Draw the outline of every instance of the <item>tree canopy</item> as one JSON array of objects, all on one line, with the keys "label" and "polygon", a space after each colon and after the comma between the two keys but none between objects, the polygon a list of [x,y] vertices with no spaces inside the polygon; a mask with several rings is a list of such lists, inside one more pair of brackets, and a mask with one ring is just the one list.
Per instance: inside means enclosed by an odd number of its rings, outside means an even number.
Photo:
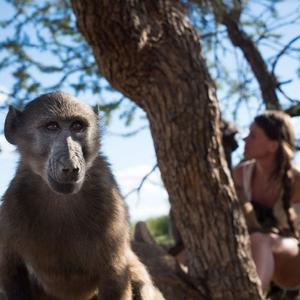
[{"label": "tree canopy", "polygon": [[[218,93],[222,111],[227,111],[239,115],[244,104],[259,107],[263,104],[267,107],[276,107],[285,109],[292,115],[299,115],[299,97],[292,92],[299,79],[299,51],[300,37],[298,33],[300,6],[295,3],[288,3],[286,10],[281,9],[286,5],[286,1],[213,1],[191,0],[182,1],[189,19],[200,32],[203,53],[208,63],[210,72],[218,88]],[[1,86],[2,93],[7,93],[10,100],[21,106],[23,101],[27,101],[36,95],[46,91],[67,88],[77,94],[86,93],[101,95],[101,91],[107,90],[112,91],[111,86],[104,80],[99,80],[101,72],[95,63],[91,50],[76,28],[76,20],[70,6],[70,1],[43,0],[39,2],[27,0],[17,1],[6,0],[5,10],[8,14],[2,14],[1,21],[2,32],[0,58],[0,72],[11,79],[9,86]],[[110,112],[119,107],[126,100],[119,95],[109,103],[98,96],[97,102],[105,111]],[[128,101],[122,111],[130,122],[137,107]],[[291,68],[285,68],[287,63]]]}]

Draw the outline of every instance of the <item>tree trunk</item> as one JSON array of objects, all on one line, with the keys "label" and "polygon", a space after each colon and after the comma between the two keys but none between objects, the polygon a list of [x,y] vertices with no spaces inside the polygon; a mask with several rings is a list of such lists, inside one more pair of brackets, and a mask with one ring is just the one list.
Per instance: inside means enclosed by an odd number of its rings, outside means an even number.
[{"label": "tree trunk", "polygon": [[219,126],[219,111],[214,87],[201,54],[198,35],[185,17],[176,1],[164,0],[126,0],[120,1],[102,0],[72,0],[72,5],[76,15],[79,29],[92,47],[96,60],[101,72],[111,84],[146,111],[149,121],[162,178],[169,195],[176,219],[189,255],[189,270],[199,289],[199,299],[258,299],[262,297],[258,285],[254,265],[250,257],[249,241],[243,216],[235,194],[232,181],[224,160],[220,141]]}]

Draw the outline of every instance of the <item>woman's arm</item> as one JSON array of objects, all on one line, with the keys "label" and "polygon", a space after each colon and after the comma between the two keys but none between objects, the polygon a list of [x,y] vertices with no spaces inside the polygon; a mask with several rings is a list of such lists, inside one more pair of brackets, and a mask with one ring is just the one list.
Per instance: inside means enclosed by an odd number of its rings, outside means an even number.
[{"label": "woman's arm", "polygon": [[232,174],[235,185],[236,192],[239,200],[242,206],[242,208],[246,221],[249,232],[254,231],[261,230],[261,226],[257,220],[253,207],[251,203],[247,198],[244,191],[243,186],[243,165],[240,164],[234,168]]}]

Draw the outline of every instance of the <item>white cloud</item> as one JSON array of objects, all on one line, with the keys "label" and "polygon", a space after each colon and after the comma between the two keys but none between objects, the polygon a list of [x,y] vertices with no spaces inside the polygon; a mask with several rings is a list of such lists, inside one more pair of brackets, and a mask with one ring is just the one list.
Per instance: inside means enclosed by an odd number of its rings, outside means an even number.
[{"label": "white cloud", "polygon": [[0,155],[2,156],[5,155],[3,156],[12,155],[10,154],[15,153],[16,147],[7,142],[7,141],[4,136],[5,135],[0,135],[0,146],[2,151]]},{"label": "white cloud", "polygon": [[0,92],[0,105],[6,104],[5,103],[7,99],[6,95],[5,95]]},{"label": "white cloud", "polygon": [[[155,170],[147,179],[144,183],[139,193],[135,192],[132,193],[125,199],[129,209],[131,221],[144,220],[150,217],[158,216],[169,213],[168,196],[162,185],[159,171]],[[148,165],[139,165],[127,169],[116,171],[115,174],[119,185],[124,196],[141,185],[140,184],[145,175],[151,172],[152,166]]]},{"label": "white cloud", "polygon": [[18,156],[14,146],[10,145],[5,139],[3,135],[1,135],[0,138],[0,144],[2,151],[1,153],[0,151],[0,198],[6,189],[9,183],[13,177],[16,169],[17,163],[19,156]]}]

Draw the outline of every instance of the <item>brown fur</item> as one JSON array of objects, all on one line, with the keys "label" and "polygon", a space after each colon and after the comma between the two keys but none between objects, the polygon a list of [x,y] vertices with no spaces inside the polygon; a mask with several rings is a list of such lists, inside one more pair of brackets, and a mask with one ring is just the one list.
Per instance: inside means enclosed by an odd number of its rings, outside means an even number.
[{"label": "brown fur", "polygon": [[0,277],[2,288],[8,300],[28,299],[49,300],[74,300],[103,299],[108,300],[155,299],[155,291],[147,271],[130,248],[128,217],[124,203],[106,160],[99,152],[99,129],[97,117],[89,107],[67,94],[59,92],[44,95],[29,103],[23,113],[11,108],[5,123],[5,135],[8,141],[18,146],[21,157],[16,174],[4,196],[0,214],[1,253],[0,251]]}]

